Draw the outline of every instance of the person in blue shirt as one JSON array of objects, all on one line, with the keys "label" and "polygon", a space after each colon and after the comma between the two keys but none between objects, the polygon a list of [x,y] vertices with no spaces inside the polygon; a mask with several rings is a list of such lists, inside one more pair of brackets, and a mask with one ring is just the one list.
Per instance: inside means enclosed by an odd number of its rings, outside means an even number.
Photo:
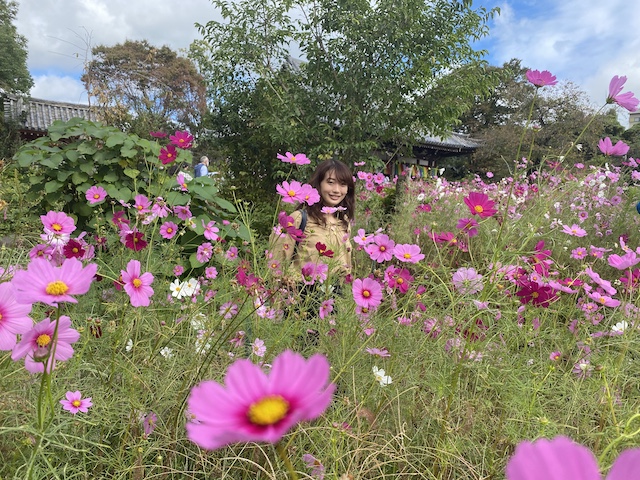
[{"label": "person in blue shirt", "polygon": [[198,177],[207,176],[208,172],[209,160],[207,156],[202,156],[199,163],[195,166],[194,173],[196,178]]}]

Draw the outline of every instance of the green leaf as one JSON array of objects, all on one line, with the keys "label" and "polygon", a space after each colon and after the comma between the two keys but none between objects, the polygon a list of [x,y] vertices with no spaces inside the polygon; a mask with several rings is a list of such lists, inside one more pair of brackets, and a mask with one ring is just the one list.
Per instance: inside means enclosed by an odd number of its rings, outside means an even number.
[{"label": "green leaf", "polygon": [[137,151],[136,149],[130,148],[122,148],[120,151],[122,157],[128,158],[132,158],[136,156],[138,152]]},{"label": "green leaf", "polygon": [[57,153],[56,153],[47,158],[46,158],[40,162],[41,165],[54,169],[56,169],[61,165],[64,160],[64,158],[61,154]]},{"label": "green leaf", "polygon": [[57,180],[61,182],[65,182],[74,172],[69,170],[59,170],[56,176]]},{"label": "green leaf", "polygon": [[44,189],[47,194],[49,194],[57,191],[63,184],[57,180],[52,180],[46,183]]},{"label": "green leaf", "polygon": [[111,171],[109,172],[103,176],[103,180],[104,182],[113,183],[117,181],[118,180],[118,176],[116,172],[115,171]]},{"label": "green leaf", "polygon": [[192,253],[189,258],[189,260],[191,267],[195,269],[196,268],[202,267],[204,264],[198,261],[196,257],[196,253]]},{"label": "green leaf", "polygon": [[213,200],[216,203],[222,208],[232,213],[236,213],[237,211],[234,205],[228,201],[222,198],[218,197],[214,197]]},{"label": "green leaf", "polygon": [[190,195],[186,195],[181,192],[176,191],[172,191],[167,194],[166,200],[167,204],[171,206],[180,205],[184,205],[188,204],[191,199]]},{"label": "green leaf", "polygon": [[45,178],[43,175],[35,175],[31,176],[32,175],[28,176],[28,180],[31,185],[35,185],[42,182]]},{"label": "green leaf", "polygon": [[94,169],[94,162],[89,160],[87,160],[80,163],[79,164],[79,168],[81,171],[90,175],[93,173]]},{"label": "green leaf", "polygon": [[95,154],[98,150],[96,146],[91,142],[90,141],[86,141],[81,143],[80,143],[77,150],[79,154],[84,155],[91,155]]},{"label": "green leaf", "polygon": [[106,147],[112,148],[116,146],[116,145],[120,145],[124,144],[125,140],[127,139],[127,135],[125,133],[121,132],[117,132],[115,133],[110,135],[107,139],[105,143]]},{"label": "green leaf", "polygon": [[77,171],[73,173],[72,178],[72,182],[76,185],[77,185],[81,184],[87,180],[88,180],[89,176],[86,173]]},{"label": "green leaf", "polygon": [[137,178],[139,176],[140,172],[140,171],[135,169],[129,168],[125,168],[123,173],[127,176],[133,179]]},{"label": "green leaf", "polygon": [[24,168],[29,166],[30,165],[38,159],[38,157],[31,152],[26,151],[28,152],[19,152],[17,156],[17,161],[19,166]]}]

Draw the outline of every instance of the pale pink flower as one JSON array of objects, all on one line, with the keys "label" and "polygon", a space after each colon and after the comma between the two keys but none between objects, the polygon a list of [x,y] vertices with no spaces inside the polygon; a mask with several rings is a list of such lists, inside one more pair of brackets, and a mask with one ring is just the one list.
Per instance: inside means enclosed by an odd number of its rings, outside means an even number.
[{"label": "pale pink flower", "polygon": [[566,225],[563,226],[563,233],[565,233],[569,235],[579,237],[583,237],[587,235],[587,234],[586,230],[582,228],[578,225],[574,224],[570,227]]},{"label": "pale pink flower", "polygon": [[627,92],[620,94],[628,77],[624,76],[620,77],[616,75],[610,80],[609,91],[606,101],[607,104],[615,103],[631,112],[635,112],[640,102],[634,95],[632,92]]},{"label": "pale pink flower", "polygon": [[395,242],[389,238],[386,234],[378,234],[373,237],[373,242],[366,246],[365,250],[372,260],[381,263],[392,259],[395,245]]},{"label": "pale pink flower", "polygon": [[355,303],[359,306],[371,310],[377,308],[381,303],[383,298],[381,285],[376,281],[368,277],[361,279],[354,279],[352,286],[352,290]]},{"label": "pale pink flower", "polygon": [[631,250],[624,254],[626,255],[621,256],[614,254],[608,256],[608,261],[609,265],[619,270],[625,270],[630,268],[640,263],[640,259],[637,255],[635,251]]},{"label": "pale pink flower", "polygon": [[251,345],[252,353],[258,357],[264,357],[265,354],[267,349],[263,340],[256,338],[252,343]]},{"label": "pale pink flower", "polygon": [[303,202],[305,193],[300,182],[294,181],[291,182],[283,181],[282,184],[278,184],[276,187],[276,191],[282,196],[282,201],[286,203],[290,203]]},{"label": "pale pink flower", "polygon": [[527,70],[526,75],[527,79],[535,86],[538,88],[548,86],[556,85],[557,83],[556,77],[546,70],[542,71],[536,70]]},{"label": "pale pink flower", "polygon": [[151,209],[152,203],[145,195],[139,194],[134,197],[134,203],[133,207],[139,215],[150,213]]},{"label": "pale pink flower", "polygon": [[286,152],[285,155],[277,154],[278,159],[285,163],[289,163],[293,164],[300,165],[310,164],[310,159],[307,158],[305,154],[301,153],[295,154],[295,155],[290,152]]},{"label": "pale pink flower", "polygon": [[205,226],[204,220],[202,220],[202,224],[204,228],[203,234],[206,239],[212,241],[216,241],[220,238],[218,235],[219,229],[215,226],[216,222],[213,220],[209,221]]},{"label": "pale pink flower", "polygon": [[424,259],[425,255],[420,252],[420,246],[413,244],[396,244],[393,253],[396,259],[400,260],[401,262],[416,263],[423,259]]},{"label": "pale pink flower", "polygon": [[196,253],[196,259],[201,263],[206,263],[212,258],[213,254],[213,245],[209,242],[205,242],[198,246]]},{"label": "pale pink flower", "polygon": [[33,320],[28,316],[33,306],[29,303],[17,303],[13,287],[10,282],[0,283],[0,350],[10,350],[15,347],[17,340],[17,335],[21,335],[29,331],[33,325]]},{"label": "pale pink flower", "polygon": [[70,217],[62,212],[49,211],[46,215],[41,215],[40,217],[44,227],[45,234],[50,235],[70,235],[76,228],[73,218]]},{"label": "pale pink flower", "polygon": [[461,267],[453,275],[452,280],[453,284],[457,291],[463,295],[479,293],[484,287],[482,280],[484,278],[473,268]]},{"label": "pale pink flower", "polygon": [[300,198],[306,203],[310,206],[320,201],[320,195],[318,191],[312,186],[308,184],[303,184],[301,187]]},{"label": "pale pink flower", "polygon": [[176,235],[178,231],[178,227],[175,223],[171,221],[167,221],[160,226],[159,232],[162,237],[168,240],[172,239]]},{"label": "pale pink flower", "polygon": [[78,413],[78,412],[87,413],[89,408],[93,406],[92,399],[91,397],[83,398],[80,391],[76,391],[74,392],[68,391],[65,396],[66,398],[59,401],[63,405],[63,409],[69,412],[74,415]]},{"label": "pale pink flower", "polygon": [[598,145],[601,152],[606,156],[623,156],[627,154],[630,148],[627,144],[622,141],[618,141],[614,146],[609,136],[605,138],[600,140]]},{"label": "pale pink flower", "polygon": [[89,204],[94,205],[98,204],[104,201],[107,195],[107,191],[103,187],[99,186],[91,186],[86,192],[85,197],[89,203]]},{"label": "pale pink flower", "polygon": [[149,272],[141,273],[141,263],[137,260],[130,260],[127,265],[126,270],[121,270],[121,275],[124,285],[125,292],[129,295],[132,307],[145,307],[150,305],[150,296],[154,295],[154,290],[150,287],[155,277]]}]

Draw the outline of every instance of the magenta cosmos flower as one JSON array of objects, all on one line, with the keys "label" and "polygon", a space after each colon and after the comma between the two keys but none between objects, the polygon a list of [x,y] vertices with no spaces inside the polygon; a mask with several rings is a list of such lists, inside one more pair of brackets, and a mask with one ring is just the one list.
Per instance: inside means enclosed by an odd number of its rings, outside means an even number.
[{"label": "magenta cosmos flower", "polygon": [[169,136],[171,143],[182,149],[191,149],[194,137],[187,131],[176,131],[174,135]]},{"label": "magenta cosmos flower", "polygon": [[74,392],[68,391],[65,396],[66,398],[59,401],[63,405],[63,409],[69,412],[74,415],[78,413],[78,412],[87,413],[89,408],[93,406],[92,400],[91,396],[83,399],[80,391],[76,391]]},{"label": "magenta cosmos flower", "polygon": [[414,244],[396,244],[393,253],[396,258],[402,262],[412,263],[416,263],[423,259],[424,259],[425,255],[421,253],[419,245]]},{"label": "magenta cosmos flower", "polygon": [[[516,448],[515,453],[508,462],[506,469],[506,480],[597,480],[602,479],[596,459],[590,450],[566,437],[560,436],[551,440],[541,439],[534,442],[521,442]],[[640,448],[623,451],[617,458],[607,476],[606,480],[629,480],[635,478],[640,470]]]},{"label": "magenta cosmos flower", "polygon": [[486,194],[474,192],[470,192],[468,197],[464,197],[464,202],[468,207],[472,215],[477,215],[481,218],[487,218],[493,216],[497,211],[494,207],[495,204]]},{"label": "magenta cosmos flower", "polygon": [[107,191],[103,187],[97,186],[91,186],[87,191],[85,196],[90,205],[95,205],[101,203],[104,201],[107,195]]},{"label": "magenta cosmos flower", "polygon": [[43,224],[45,233],[54,235],[71,234],[76,228],[73,218],[70,217],[62,212],[49,211],[47,214],[40,217]]},{"label": "magenta cosmos flower", "polygon": [[82,262],[75,258],[66,258],[60,267],[55,267],[48,261],[42,258],[35,258],[29,264],[26,270],[21,270],[15,273],[12,283],[15,289],[17,302],[28,303],[41,302],[56,307],[59,302],[65,302],[78,303],[72,295],[79,295],[87,293],[97,272],[97,264],[90,264],[83,268]]},{"label": "magenta cosmos flower", "polygon": [[622,141],[618,141],[614,146],[609,136],[599,141],[599,148],[602,153],[607,156],[623,156],[627,154],[630,148],[627,144]]},{"label": "magenta cosmos flower", "polygon": [[359,306],[371,310],[376,308],[381,304],[383,296],[381,285],[376,281],[368,277],[361,279],[356,279],[353,281],[352,290],[355,303]]},{"label": "magenta cosmos flower", "polygon": [[320,416],[330,404],[336,385],[328,384],[330,368],[329,363],[324,356],[317,354],[306,360],[299,354],[286,350],[275,358],[270,373],[266,375],[260,367],[245,359],[236,360],[227,370],[224,385],[211,381],[204,381],[192,389],[188,401],[188,408],[196,420],[186,424],[188,438],[201,447],[208,450],[217,449],[229,444],[239,442],[263,442],[276,443],[297,423],[314,419]]},{"label": "magenta cosmos flower", "polygon": [[631,112],[635,112],[640,102],[634,95],[632,92],[627,92],[620,94],[628,77],[624,76],[620,77],[616,75],[611,79],[609,87],[609,93],[606,102],[608,105],[613,103],[617,104]]},{"label": "magenta cosmos flower", "polygon": [[15,296],[14,289],[10,282],[0,283],[0,350],[9,350],[13,349],[17,341],[16,335],[25,333],[31,329],[33,325],[33,320],[28,316],[32,308],[31,304],[18,303]]},{"label": "magenta cosmos flower", "polygon": [[135,260],[130,260],[127,265],[126,270],[121,270],[121,276],[124,283],[124,290],[129,295],[131,304],[133,307],[149,306],[150,302],[150,296],[154,295],[154,291],[151,287],[154,277],[151,273],[147,272],[141,274],[141,265],[139,261]]},{"label": "magenta cosmos flower", "polygon": [[556,85],[557,83],[556,77],[546,70],[542,71],[534,70],[528,70],[526,73],[527,80],[538,88],[543,87],[549,85],[549,86]]},{"label": "magenta cosmos flower", "polygon": [[[20,342],[13,348],[11,358],[15,361],[25,357],[25,368],[32,373],[44,373],[46,361],[47,374],[52,372],[57,361],[65,361],[71,358],[74,352],[71,344],[76,342],[80,337],[80,333],[71,327],[71,319],[66,316],[60,316],[56,333],[56,322],[46,318],[32,327],[32,329],[22,335]],[[56,337],[54,342],[54,332]]]},{"label": "magenta cosmos flower", "polygon": [[295,155],[290,152],[286,152],[285,155],[278,154],[277,157],[280,160],[285,163],[288,163],[300,165],[311,164],[310,159],[308,159],[306,155],[302,153],[295,154]]},{"label": "magenta cosmos flower", "polygon": [[159,158],[164,166],[165,165],[171,163],[175,161],[177,157],[177,152],[176,148],[173,144],[169,144],[165,147],[161,148]]}]

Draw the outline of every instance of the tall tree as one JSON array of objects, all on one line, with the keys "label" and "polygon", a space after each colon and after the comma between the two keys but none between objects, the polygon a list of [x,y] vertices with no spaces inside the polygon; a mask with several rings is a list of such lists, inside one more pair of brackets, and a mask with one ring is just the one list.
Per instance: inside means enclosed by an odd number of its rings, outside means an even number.
[{"label": "tall tree", "polygon": [[225,17],[223,22],[210,22],[200,27],[204,39],[192,45],[191,54],[208,80],[212,130],[226,147],[236,174],[260,168],[260,175],[252,179],[268,179],[271,174],[268,160],[279,150],[303,151],[315,158],[336,155],[349,162],[370,158],[384,146],[409,147],[426,133],[443,133],[471,106],[476,95],[488,92],[494,80],[486,71],[482,59],[486,52],[474,50],[472,42],[488,34],[487,22],[494,13],[483,8],[473,9],[470,1],[425,0],[303,0],[295,3],[291,1],[247,0],[234,1],[212,0]]},{"label": "tall tree", "polygon": [[27,68],[27,41],[25,37],[17,33],[17,29],[13,23],[16,17],[18,9],[17,3],[13,0],[0,0],[0,91],[4,90],[9,93],[17,93],[28,94],[33,84],[33,80]]},{"label": "tall tree", "polygon": [[82,78],[91,99],[101,107],[100,111],[104,120],[111,124],[139,134],[147,134],[149,130],[155,130],[164,128],[185,127],[192,129],[200,124],[202,114],[206,109],[206,88],[202,77],[191,60],[181,56],[166,46],[158,48],[151,45],[146,41],[130,41],[110,47],[102,45],[92,49],[94,58],[87,66]]}]

